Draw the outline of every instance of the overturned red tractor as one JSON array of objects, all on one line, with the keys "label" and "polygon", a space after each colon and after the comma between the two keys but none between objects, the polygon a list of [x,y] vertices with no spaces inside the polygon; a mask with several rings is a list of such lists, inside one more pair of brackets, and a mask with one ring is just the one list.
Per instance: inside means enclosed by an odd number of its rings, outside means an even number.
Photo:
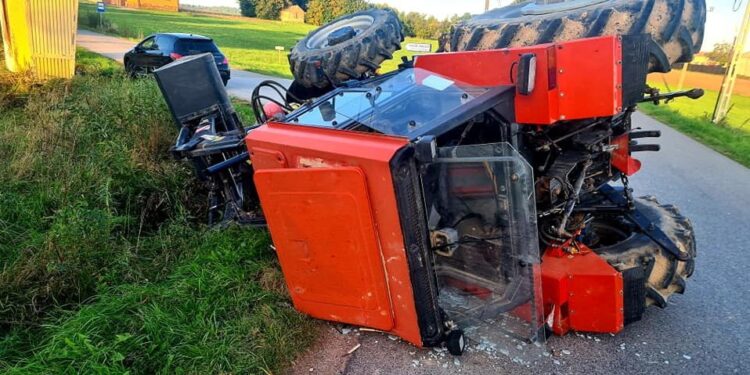
[{"label": "overturned red tractor", "polygon": [[[703,0],[653,1],[579,1],[546,5],[527,4],[500,9],[460,25],[443,42],[443,50],[456,51],[418,56],[391,73],[378,74],[375,69],[399,47],[404,35],[396,17],[389,11],[373,10],[350,15],[312,32],[290,55],[295,82],[290,90],[268,81],[256,89],[253,103],[259,123],[245,129],[233,111],[211,59],[199,56],[180,60],[155,73],[181,131],[174,153],[193,162],[209,190],[209,221],[214,224],[234,222],[268,226],[295,308],[316,318],[368,327],[392,333],[420,347],[446,344],[452,353],[460,355],[465,344],[462,327],[492,323],[498,329],[529,341],[543,341],[549,332],[561,335],[571,331],[618,333],[627,324],[639,320],[648,305],[666,307],[670,295],[684,292],[686,279],[693,273],[696,250],[691,223],[672,206],[662,205],[652,198],[635,198],[627,180],[641,168],[633,153],[659,150],[659,145],[639,143],[660,133],[638,129],[630,120],[638,102],[701,97],[701,90],[662,94],[645,86],[648,72],[669,70],[671,63],[689,61],[700,47],[706,10]],[[523,41],[522,31],[535,27],[533,44]],[[577,21],[586,27],[575,34],[566,28]]]}]

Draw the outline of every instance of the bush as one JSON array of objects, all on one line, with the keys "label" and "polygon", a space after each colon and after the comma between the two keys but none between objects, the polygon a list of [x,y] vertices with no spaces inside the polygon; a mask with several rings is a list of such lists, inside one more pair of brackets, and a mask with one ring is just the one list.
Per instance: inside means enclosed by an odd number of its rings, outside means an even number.
[{"label": "bush", "polygon": [[79,26],[83,28],[109,34],[113,34],[128,38],[144,39],[143,32],[140,30],[135,30],[128,27],[121,27],[109,20],[106,15],[100,17],[99,13],[89,10],[81,9],[79,13]]},{"label": "bush", "polygon": [[139,261],[137,255],[152,234],[158,238],[161,226],[172,221],[185,221],[185,208],[191,198],[185,194],[185,185],[191,181],[189,171],[168,159],[168,150],[175,132],[166,108],[153,81],[129,81],[120,70],[117,74],[111,67],[104,70],[104,76],[92,73],[97,68],[89,68],[88,75],[77,78],[71,82],[57,81],[29,86],[24,100],[0,109],[0,139],[5,156],[0,171],[6,177],[0,181],[0,292],[0,321],[32,322],[44,316],[51,307],[79,303],[95,294],[98,284],[110,281],[131,281],[128,264]]},{"label": "bush", "polygon": [[257,0],[239,0],[240,11],[242,16],[249,17],[256,17],[255,2]]},{"label": "bush", "polygon": [[259,18],[271,20],[279,20],[281,11],[291,4],[286,0],[255,0],[255,9],[257,17]]}]

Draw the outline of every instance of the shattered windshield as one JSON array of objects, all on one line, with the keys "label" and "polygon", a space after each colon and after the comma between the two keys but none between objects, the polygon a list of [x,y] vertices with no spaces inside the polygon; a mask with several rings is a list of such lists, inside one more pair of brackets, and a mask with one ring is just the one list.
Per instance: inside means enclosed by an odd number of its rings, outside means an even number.
[{"label": "shattered windshield", "polygon": [[300,124],[352,130],[369,131],[392,135],[408,136],[434,120],[453,111],[459,107],[468,103],[487,91],[487,88],[469,86],[423,69],[414,68],[405,70],[384,81],[378,81],[359,87],[344,90],[321,102],[315,107],[290,120]]}]

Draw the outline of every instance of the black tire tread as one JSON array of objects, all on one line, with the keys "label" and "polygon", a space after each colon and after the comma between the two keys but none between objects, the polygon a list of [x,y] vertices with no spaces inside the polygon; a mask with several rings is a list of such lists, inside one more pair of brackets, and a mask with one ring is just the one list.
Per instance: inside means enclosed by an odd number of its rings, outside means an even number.
[{"label": "black tire tread", "polygon": [[376,71],[384,61],[392,59],[395,52],[400,49],[404,39],[403,28],[396,14],[390,11],[373,9],[355,13],[333,21],[335,23],[345,18],[366,15],[372,16],[375,20],[373,26],[350,40],[337,45],[319,49],[309,49],[306,44],[311,36],[325,27],[324,26],[310,33],[293,48],[289,56],[290,68],[295,80],[306,87],[325,88],[353,79],[358,79],[365,75]]},{"label": "black tire tread", "polygon": [[641,211],[671,239],[675,242],[680,249],[687,252],[691,255],[691,259],[683,262],[677,259],[644,234],[635,232],[629,239],[614,245],[594,250],[617,269],[622,271],[643,265],[645,259],[654,258],[655,262],[647,281],[646,290],[646,306],[655,305],[661,307],[666,307],[669,297],[674,294],[684,294],[686,286],[686,280],[692,276],[695,268],[695,258],[697,254],[692,224],[689,219],[683,216],[674,205],[661,205],[654,197],[643,197],[636,199],[636,204]]},{"label": "black tire tread", "polygon": [[[649,72],[670,72],[672,64],[692,61],[695,52],[700,50],[705,32],[706,10],[705,0],[611,0],[607,2],[579,9],[536,16],[527,16],[515,18],[495,19],[488,18],[494,11],[456,25],[448,36],[442,37],[439,51],[450,52],[508,48],[571,40],[582,38],[609,35],[626,35],[647,33],[651,35],[654,42],[651,49]],[[523,5],[514,5],[503,9],[517,8]]]}]

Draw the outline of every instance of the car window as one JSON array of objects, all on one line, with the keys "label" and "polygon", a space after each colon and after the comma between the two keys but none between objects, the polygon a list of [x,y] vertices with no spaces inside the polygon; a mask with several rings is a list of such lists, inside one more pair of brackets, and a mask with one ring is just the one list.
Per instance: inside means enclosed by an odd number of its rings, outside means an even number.
[{"label": "car window", "polygon": [[167,36],[161,35],[159,35],[156,37],[154,49],[165,51],[169,50],[171,46],[171,42],[170,44],[171,39]]},{"label": "car window", "polygon": [[141,43],[140,47],[145,50],[152,50],[156,49],[155,37],[150,37],[145,40]]},{"label": "car window", "polygon": [[185,55],[191,55],[203,53],[219,53],[218,47],[217,47],[212,40],[186,39],[181,39],[176,42],[175,49],[176,51]]}]

